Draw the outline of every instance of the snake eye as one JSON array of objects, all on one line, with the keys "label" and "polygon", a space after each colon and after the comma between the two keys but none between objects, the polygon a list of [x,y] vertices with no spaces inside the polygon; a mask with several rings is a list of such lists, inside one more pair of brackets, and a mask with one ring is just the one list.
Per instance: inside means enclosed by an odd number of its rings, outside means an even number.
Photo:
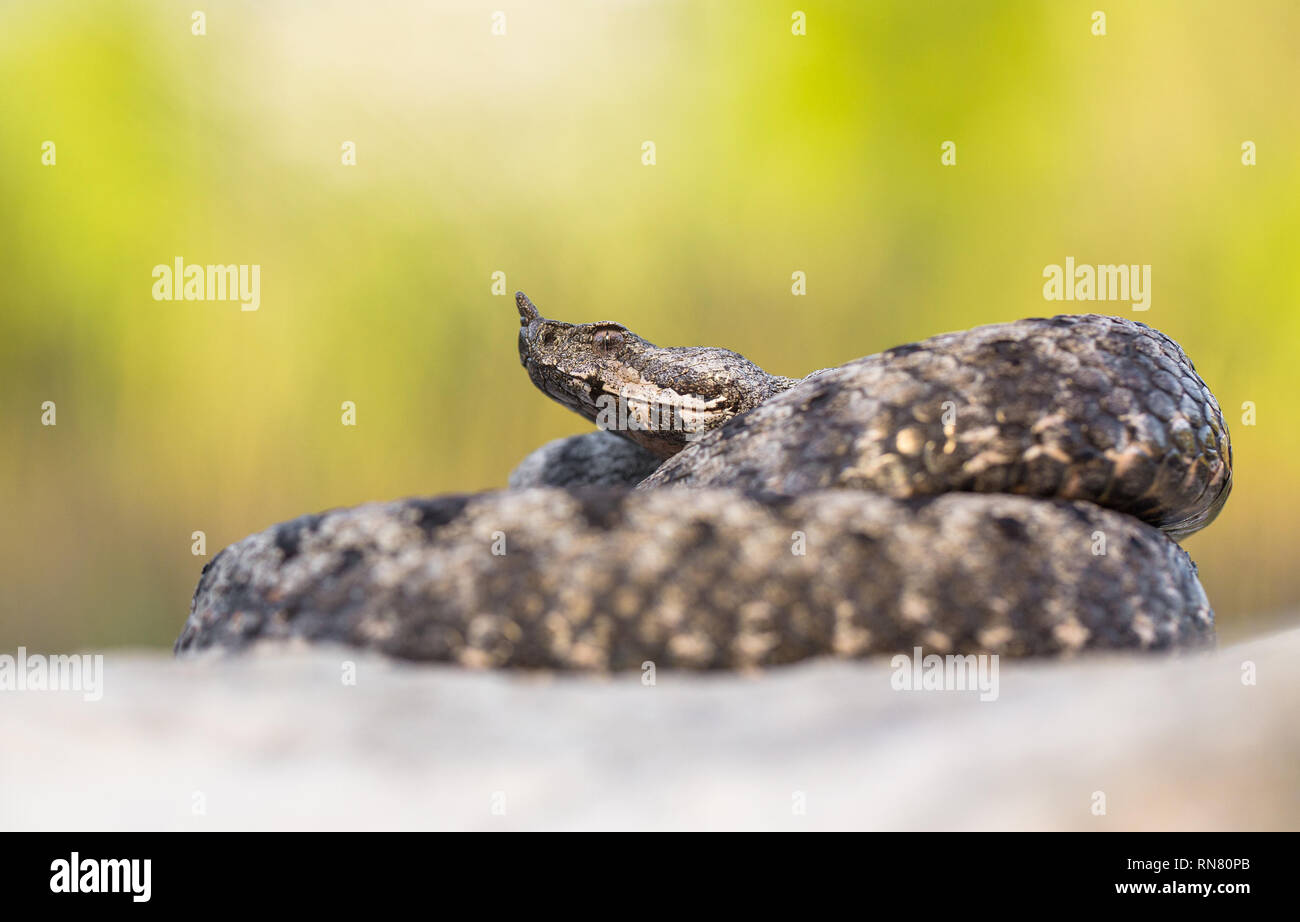
[{"label": "snake eye", "polygon": [[618,330],[601,329],[594,334],[593,343],[595,350],[602,355],[611,355],[617,352],[624,344],[624,334]]}]

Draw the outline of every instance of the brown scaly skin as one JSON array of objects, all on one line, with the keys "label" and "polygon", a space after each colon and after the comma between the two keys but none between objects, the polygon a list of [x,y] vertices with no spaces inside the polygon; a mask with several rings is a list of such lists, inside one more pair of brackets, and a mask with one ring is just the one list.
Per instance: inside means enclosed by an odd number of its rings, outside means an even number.
[{"label": "brown scaly skin", "polygon": [[[1185,552],[1153,527],[1093,504],[963,493],[904,501],[852,490],[821,491],[797,497],[758,497],[722,489],[635,491],[589,488],[537,489],[370,504],[288,521],[227,547],[204,569],[177,652],[241,648],[259,641],[294,639],[347,644],[403,658],[471,666],[604,670],[639,669],[648,661],[665,668],[726,669],[778,665],[820,655],[854,656],[906,652],[1059,656],[1083,650],[1169,650],[1213,643],[1213,614]],[[505,536],[504,556],[492,554],[494,535]],[[1105,554],[1095,554],[1099,534],[1105,537]]]},{"label": "brown scaly skin", "polygon": [[554,440],[529,454],[509,475],[508,486],[513,490],[533,487],[630,486],[648,477],[661,463],[661,459],[635,443],[610,432],[599,430],[591,433]]},{"label": "brown scaly skin", "polygon": [[[770,375],[734,351],[707,347],[658,347],[612,321],[573,324],[544,318],[521,291],[515,296],[521,323],[518,340],[520,359],[535,385],[553,399],[606,429],[627,437],[660,458],[670,457],[695,439],[733,417],[747,411],[794,384],[793,380]],[[602,397],[617,410],[620,396],[627,409],[625,426],[614,415],[607,426],[600,419]],[[639,419],[645,427],[632,426]]]},{"label": "brown scaly skin", "polygon": [[[1178,344],[1142,323],[1102,315],[1067,315],[979,327],[899,347],[794,381],[773,376],[731,351],[716,348],[658,349],[615,324],[558,325],[574,331],[616,326],[629,345],[608,356],[592,347],[590,335],[556,336],[552,345],[539,346],[535,306],[519,293],[521,359],[539,389],[593,420],[595,415],[558,396],[593,382],[646,378],[713,399],[721,405],[687,441],[673,441],[658,433],[636,433],[638,442],[668,460],[639,486],[719,486],[792,494],[837,487],[866,489],[899,498],[963,491],[1019,494],[1090,501],[1134,515],[1180,538],[1210,523],[1226,500],[1231,487],[1231,451],[1226,424],[1216,400]],[[681,370],[665,372],[682,353]],[[721,375],[695,371],[725,368]]]},{"label": "brown scaly skin", "polygon": [[1144,324],[1105,315],[1066,316],[979,327],[896,348],[820,373],[713,432],[667,462],[640,485],[644,489],[667,485],[716,486],[795,493],[838,487],[873,490],[898,498],[964,491],[1019,494],[1093,502],[1140,518],[1178,539],[1211,523],[1232,489],[1231,450],[1227,427],[1215,398],[1176,342]]},{"label": "brown scaly skin", "polygon": [[[740,668],[785,663],[820,654],[857,656],[904,651],[1057,655],[1083,650],[1190,648],[1213,643],[1213,615],[1189,556],[1169,539],[1207,525],[1225,501],[1231,482],[1231,447],[1218,405],[1175,342],[1140,323],[1098,316],[1033,319],[939,336],[792,381],[774,377],[727,349],[656,347],[612,322],[576,325],[545,320],[521,293],[520,358],[540,390],[595,421],[600,396],[622,393],[645,404],[673,400],[701,408],[686,430],[623,432],[644,450],[599,431],[546,445],[512,475],[512,486],[553,483],[567,486],[367,505],[286,522],[223,550],[203,572],[177,652],[295,638],[371,647],[395,656],[468,665],[609,670],[655,664],[688,668]],[[671,457],[635,490],[582,487],[583,480],[636,483],[654,463],[652,454]]]}]

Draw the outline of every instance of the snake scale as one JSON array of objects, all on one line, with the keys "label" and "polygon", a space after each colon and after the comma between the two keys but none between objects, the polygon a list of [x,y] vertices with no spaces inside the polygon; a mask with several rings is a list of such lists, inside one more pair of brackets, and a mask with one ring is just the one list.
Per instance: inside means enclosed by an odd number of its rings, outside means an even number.
[{"label": "snake scale", "polygon": [[796,379],[773,376],[730,349],[658,347],[615,322],[572,324],[547,318],[520,292],[519,359],[540,391],[599,425],[597,431],[544,445],[517,467],[505,491],[370,504],[284,522],[226,548],[203,569],[177,652],[295,638],[368,647],[402,658],[474,665],[609,670],[643,667],[742,668],[792,662],[815,655],[861,656],[902,651],[1052,655],[1103,649],[1165,650],[1213,644],[1214,615],[1180,539],[1212,522],[1231,489],[1231,446],[1220,406],[1176,342],[1144,324],[1100,314],[1035,318],[944,334]]}]

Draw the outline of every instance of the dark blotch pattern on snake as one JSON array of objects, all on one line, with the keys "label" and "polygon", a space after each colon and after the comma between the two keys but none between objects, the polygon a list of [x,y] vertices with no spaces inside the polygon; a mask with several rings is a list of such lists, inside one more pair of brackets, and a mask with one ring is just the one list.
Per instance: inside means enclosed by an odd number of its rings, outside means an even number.
[{"label": "dark blotch pattern on snake", "polygon": [[177,651],[243,646],[259,640],[296,638],[368,647],[399,657],[470,665],[606,670],[643,667],[740,668],[792,662],[815,655],[859,656],[904,651],[1054,655],[1089,649],[1172,649],[1213,643],[1213,614],[1189,557],[1173,540],[1210,523],[1231,487],[1231,449],[1219,405],[1176,342],[1141,323],[1094,315],[1031,319],[938,336],[796,379],[775,377],[728,349],[657,347],[616,323],[571,324],[548,320],[520,293],[519,355],[533,382],[548,395],[598,424],[624,427],[552,442],[522,462],[503,492],[373,504],[297,519],[232,544],[204,569]]}]

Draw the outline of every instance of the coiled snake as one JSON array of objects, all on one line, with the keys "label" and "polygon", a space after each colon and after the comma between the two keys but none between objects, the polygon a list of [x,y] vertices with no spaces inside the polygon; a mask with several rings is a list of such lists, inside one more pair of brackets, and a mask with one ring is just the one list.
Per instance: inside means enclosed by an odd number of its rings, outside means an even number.
[{"label": "coiled snake", "polygon": [[1213,643],[1213,614],[1189,557],[1174,541],[1212,522],[1231,490],[1231,449],[1220,407],[1178,344],[1160,332],[1130,320],[1094,315],[1030,319],[933,337],[794,380],[773,376],[734,352],[716,347],[660,348],[613,322],[574,324],[545,319],[520,292],[519,356],[536,387],[605,429],[545,445],[516,468],[509,491],[370,504],[286,522],[227,547],[204,569],[177,652],[293,637],[371,647],[399,657],[485,666],[611,669],[658,666],[733,668],[785,663],[820,654],[855,656],[906,651],[1051,655],[1087,649],[1168,649]]}]

